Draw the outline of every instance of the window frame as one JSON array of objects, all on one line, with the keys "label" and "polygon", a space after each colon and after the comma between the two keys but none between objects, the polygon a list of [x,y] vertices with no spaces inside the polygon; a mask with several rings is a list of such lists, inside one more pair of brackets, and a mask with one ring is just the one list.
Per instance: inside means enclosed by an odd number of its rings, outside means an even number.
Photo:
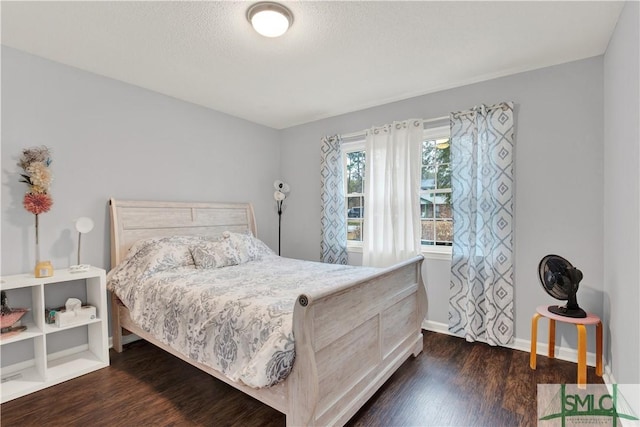
[{"label": "window frame", "polygon": [[[341,146],[343,166],[343,183],[345,203],[349,196],[347,185],[347,153],[358,151],[365,151],[365,169],[366,166],[365,135],[363,132],[362,137],[349,141],[343,142]],[[428,245],[421,245],[421,252],[427,259],[450,260],[452,255],[452,246]],[[426,140],[431,139],[439,139],[445,137],[450,138],[450,128],[447,124],[446,126],[429,127],[424,129],[421,143]],[[347,249],[349,252],[362,253],[363,247],[363,241],[347,240]],[[346,202],[344,216],[348,224],[348,207]],[[418,187],[419,194],[423,191]]]}]

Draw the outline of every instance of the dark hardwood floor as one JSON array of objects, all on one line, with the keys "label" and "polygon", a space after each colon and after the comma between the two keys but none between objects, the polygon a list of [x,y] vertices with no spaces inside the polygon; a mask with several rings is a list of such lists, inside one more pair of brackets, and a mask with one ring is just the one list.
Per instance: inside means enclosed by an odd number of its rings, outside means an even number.
[{"label": "dark hardwood floor", "polygon": [[[1,426],[275,426],[285,426],[285,416],[146,342],[139,341],[127,345],[121,354],[110,352],[112,366],[0,405]],[[424,352],[418,357],[409,359],[350,421],[348,426],[536,426],[536,384],[541,383],[573,383],[577,381],[575,364],[539,356],[537,371],[529,369],[529,353],[477,343],[468,343],[463,339],[425,331]],[[587,379],[589,383],[603,383],[590,366]]]}]

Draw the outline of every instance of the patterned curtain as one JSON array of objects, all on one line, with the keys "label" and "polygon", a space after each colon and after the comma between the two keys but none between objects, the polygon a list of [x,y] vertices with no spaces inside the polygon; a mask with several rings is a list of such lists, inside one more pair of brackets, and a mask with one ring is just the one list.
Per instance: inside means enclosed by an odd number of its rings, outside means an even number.
[{"label": "patterned curtain", "polygon": [[322,137],[321,144],[321,261],[326,263],[347,264],[348,260],[347,247],[346,214],[343,176],[342,155],[340,146],[341,142],[340,136]]},{"label": "patterned curtain", "polygon": [[513,199],[513,156],[514,136],[513,103],[503,103],[489,107],[482,105],[469,111],[451,114],[451,159],[452,181],[453,237],[453,252],[451,270],[449,316],[449,331],[470,341],[483,341],[491,345],[506,345],[512,341],[514,333],[513,306]]}]

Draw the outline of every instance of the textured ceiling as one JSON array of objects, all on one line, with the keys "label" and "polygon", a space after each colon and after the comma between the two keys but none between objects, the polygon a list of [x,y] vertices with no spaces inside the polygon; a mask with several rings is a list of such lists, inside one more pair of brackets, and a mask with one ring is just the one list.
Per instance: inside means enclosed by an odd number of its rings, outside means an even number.
[{"label": "textured ceiling", "polygon": [[622,2],[569,1],[529,2],[490,2],[364,1],[282,2],[294,13],[294,25],[283,37],[275,39],[264,38],[253,31],[245,17],[246,10],[253,2],[234,1],[202,2],[197,1],[83,2],[3,2],[1,6],[2,44],[85,70],[116,79],[278,129],[461,85],[602,54],[605,50],[622,7]]}]

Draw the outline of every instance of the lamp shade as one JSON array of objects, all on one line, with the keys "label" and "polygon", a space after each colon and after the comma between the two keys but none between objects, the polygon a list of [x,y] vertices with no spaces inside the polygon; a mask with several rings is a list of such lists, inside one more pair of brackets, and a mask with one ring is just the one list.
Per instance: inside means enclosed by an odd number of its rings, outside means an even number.
[{"label": "lamp shade", "polygon": [[94,227],[94,223],[92,219],[87,217],[81,217],[75,220],[75,227],[78,232],[83,234],[86,233],[90,232]]}]

